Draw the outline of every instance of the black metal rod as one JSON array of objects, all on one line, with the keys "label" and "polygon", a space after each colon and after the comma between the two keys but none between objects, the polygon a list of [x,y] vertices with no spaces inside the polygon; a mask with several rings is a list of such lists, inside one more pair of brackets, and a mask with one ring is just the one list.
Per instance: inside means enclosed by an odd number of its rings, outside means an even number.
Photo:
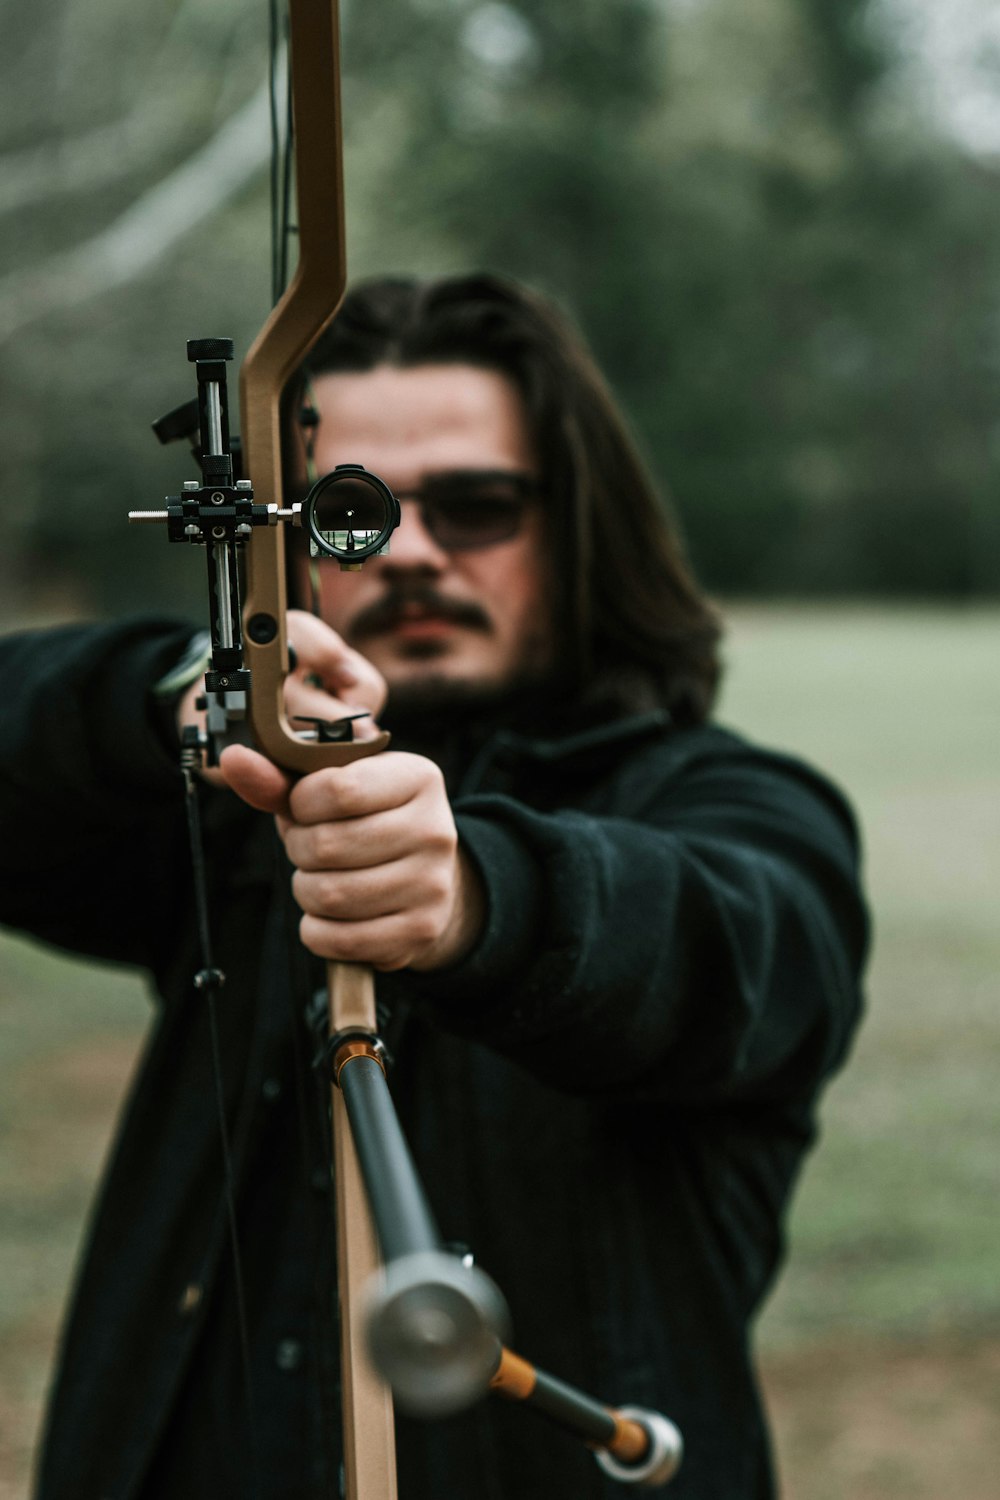
[{"label": "black metal rod", "polygon": [[495,1393],[525,1406],[586,1443],[605,1472],[621,1482],[641,1488],[655,1488],[669,1482],[681,1462],[683,1443],[676,1426],[659,1412],[630,1406],[612,1409],[557,1378],[542,1372],[506,1347],[498,1347],[490,1386]]},{"label": "black metal rod", "polygon": [[392,1101],[382,1068],[374,1058],[362,1054],[351,1058],[341,1068],[338,1080],[343,1092],[352,1133],[384,1259],[389,1263],[405,1256],[440,1249],[440,1237],[422,1189]]},{"label": "black metal rod", "polygon": [[538,1370],[535,1385],[530,1397],[526,1398],[526,1405],[586,1442],[603,1447],[613,1440],[616,1429],[615,1419],[607,1407],[596,1400],[555,1377]]},{"label": "black metal rod", "polygon": [[367,1336],[372,1360],[392,1386],[397,1401],[412,1412],[441,1415],[461,1409],[485,1394],[496,1362],[495,1351],[508,1323],[506,1306],[495,1286],[483,1272],[440,1248],[440,1238],[404,1138],[380,1063],[362,1044],[336,1070],[372,1216],[385,1263],[384,1272],[369,1289]]}]

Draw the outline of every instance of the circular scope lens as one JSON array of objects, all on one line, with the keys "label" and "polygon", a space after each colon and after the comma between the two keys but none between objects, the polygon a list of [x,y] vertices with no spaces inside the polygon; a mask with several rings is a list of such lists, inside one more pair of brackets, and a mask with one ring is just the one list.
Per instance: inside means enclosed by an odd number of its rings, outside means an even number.
[{"label": "circular scope lens", "polygon": [[312,540],[320,552],[346,562],[360,562],[382,550],[399,520],[399,504],[383,481],[359,465],[342,465],[318,480],[304,502],[303,515]]}]

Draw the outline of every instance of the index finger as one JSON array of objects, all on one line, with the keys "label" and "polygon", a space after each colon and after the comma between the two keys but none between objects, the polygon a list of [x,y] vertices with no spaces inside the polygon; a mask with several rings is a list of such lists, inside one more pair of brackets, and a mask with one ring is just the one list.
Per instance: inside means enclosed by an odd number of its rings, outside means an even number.
[{"label": "index finger", "polygon": [[323,682],[342,688],[354,686],[361,680],[361,669],[363,662],[358,653],[348,646],[341,636],[323,621],[303,611],[288,611],[289,638],[293,640],[297,661],[297,670],[313,671]]},{"label": "index finger", "polygon": [[292,820],[303,826],[334,820],[365,816],[405,806],[438,770],[433,764],[415,755],[390,750],[338,767],[325,768],[302,777],[292,789],[289,798],[289,809]]},{"label": "index finger", "polygon": [[225,783],[251,806],[258,810],[279,814],[287,813],[290,782],[290,776],[258,752],[242,745],[232,745],[223,750],[219,760],[219,770]]}]

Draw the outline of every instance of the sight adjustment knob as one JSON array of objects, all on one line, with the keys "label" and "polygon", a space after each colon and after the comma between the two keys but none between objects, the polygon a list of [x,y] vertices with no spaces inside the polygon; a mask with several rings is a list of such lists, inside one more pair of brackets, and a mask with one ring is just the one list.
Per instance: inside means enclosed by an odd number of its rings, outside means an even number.
[{"label": "sight adjustment knob", "polygon": [[234,340],[227,338],[204,338],[187,340],[187,357],[190,362],[205,360],[232,360],[234,356]]}]

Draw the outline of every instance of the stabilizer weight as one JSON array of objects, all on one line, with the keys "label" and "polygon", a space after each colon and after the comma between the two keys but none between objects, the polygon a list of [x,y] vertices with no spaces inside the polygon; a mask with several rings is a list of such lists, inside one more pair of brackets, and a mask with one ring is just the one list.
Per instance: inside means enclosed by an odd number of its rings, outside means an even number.
[{"label": "stabilizer weight", "polygon": [[641,1424],[649,1439],[648,1453],[636,1462],[626,1463],[618,1460],[606,1449],[597,1449],[594,1455],[601,1468],[615,1480],[642,1488],[656,1488],[666,1484],[678,1470],[683,1454],[683,1441],[679,1430],[674,1423],[660,1413],[633,1406],[616,1408],[616,1415]]}]

